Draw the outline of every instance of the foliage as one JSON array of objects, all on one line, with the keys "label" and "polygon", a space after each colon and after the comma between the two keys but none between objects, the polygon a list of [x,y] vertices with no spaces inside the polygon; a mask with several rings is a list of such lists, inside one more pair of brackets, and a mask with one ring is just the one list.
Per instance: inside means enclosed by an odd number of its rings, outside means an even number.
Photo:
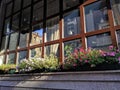
[{"label": "foliage", "polygon": [[37,58],[35,57],[28,60],[25,59],[21,61],[19,65],[18,66],[18,70],[21,72],[23,72],[35,70],[44,70],[44,71],[49,69],[50,70],[56,70],[59,65],[58,64],[58,58],[55,56],[51,54],[51,55],[44,58]]},{"label": "foliage", "polygon": [[120,61],[120,54],[119,50],[118,50],[114,47],[113,46],[109,46],[108,50],[110,51],[105,51],[98,49],[94,49],[90,48],[86,49],[86,50],[80,47],[81,48],[76,48],[73,52],[69,50],[71,50],[72,49],[68,49],[72,47],[69,46],[68,45],[66,50],[68,50],[66,55],[65,57],[64,64],[64,69],[76,68],[80,68],[85,65],[87,64],[88,65],[91,67],[95,67],[100,64],[106,63],[110,64],[114,63],[118,63],[119,65]]}]

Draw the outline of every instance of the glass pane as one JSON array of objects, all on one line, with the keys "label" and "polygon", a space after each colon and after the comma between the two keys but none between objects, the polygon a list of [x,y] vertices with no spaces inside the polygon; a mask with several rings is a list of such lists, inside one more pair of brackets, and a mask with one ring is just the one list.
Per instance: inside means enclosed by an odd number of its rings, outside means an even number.
[{"label": "glass pane", "polygon": [[59,39],[59,18],[57,17],[58,18],[54,18],[47,21],[46,34],[46,39],[45,37],[46,41],[46,42],[55,40]]},{"label": "glass pane", "polygon": [[47,0],[47,16],[50,16],[55,14],[59,12],[59,0]]},{"label": "glass pane", "polygon": [[38,3],[34,5],[33,12],[33,22],[38,21],[43,19],[43,0]]},{"label": "glass pane", "polygon": [[63,0],[63,8],[64,10],[68,9],[77,5],[79,5],[79,0]]},{"label": "glass pane", "polygon": [[18,33],[13,33],[12,35],[11,33],[9,45],[9,50],[15,50],[17,45],[18,37]]},{"label": "glass pane", "polygon": [[28,33],[22,34],[21,32],[20,36],[19,47],[19,48],[23,48],[27,47],[29,40],[29,34]]},{"label": "glass pane", "polygon": [[1,48],[1,52],[5,52],[7,48],[8,42],[8,36],[4,36],[3,38],[2,36],[2,43]]},{"label": "glass pane", "polygon": [[20,10],[21,5],[21,1],[23,0],[15,0],[14,3],[14,12],[18,11],[19,10]]},{"label": "glass pane", "polygon": [[6,9],[6,17],[11,15],[12,9],[12,7],[13,3],[9,3],[11,4],[7,4]]},{"label": "glass pane", "polygon": [[75,10],[71,12],[64,15],[64,37],[66,37],[78,34],[80,33],[80,18],[79,11],[77,10]]},{"label": "glass pane", "polygon": [[25,7],[31,4],[31,0],[23,0],[23,7]]},{"label": "glass pane", "polygon": [[31,45],[41,44],[43,40],[43,24],[36,24],[38,25],[34,25],[33,28],[32,37],[31,41]]},{"label": "glass pane", "polygon": [[78,40],[75,40],[64,42],[64,56],[66,56],[66,48],[65,50],[66,46],[68,46],[73,49],[70,51],[73,52],[75,48],[80,48],[82,45],[82,43],[80,39],[76,39]]},{"label": "glass pane", "polygon": [[20,14],[19,13],[15,15],[14,15],[12,19],[12,31],[14,32],[18,30],[19,28],[19,22]]},{"label": "glass pane", "polygon": [[42,53],[42,48],[40,47],[41,48],[37,48],[31,49],[31,57],[41,57]]},{"label": "glass pane", "polygon": [[25,30],[29,29],[30,19],[30,8],[26,8],[28,9],[23,10],[22,16],[22,20],[21,25],[24,29]]},{"label": "glass pane", "polygon": [[120,0],[111,0],[112,9],[114,17],[114,22],[115,26],[118,25],[120,25]]},{"label": "glass pane", "polygon": [[88,32],[96,30],[104,29],[109,27],[108,16],[106,2],[106,0],[103,0],[96,2],[92,4],[85,6],[85,14],[86,28],[86,32]]},{"label": "glass pane", "polygon": [[20,51],[19,54],[18,62],[19,64],[21,60],[26,59],[27,55],[27,51]]},{"label": "glass pane", "polygon": [[55,44],[47,46],[45,48],[45,55],[48,56],[51,54],[53,54],[59,57],[59,52],[60,54],[59,49],[59,44]]},{"label": "glass pane", "polygon": [[6,34],[10,32],[10,18],[9,18],[5,20],[4,30],[4,34]]},{"label": "glass pane", "polygon": [[88,47],[97,48],[105,49],[106,50],[108,48],[105,48],[112,44],[110,33],[104,33],[102,34],[96,35],[88,37],[87,39],[87,43]]},{"label": "glass pane", "polygon": [[119,30],[116,32],[117,36],[117,39],[118,41],[117,40],[119,48],[120,50],[120,30]]},{"label": "glass pane", "polygon": [[5,55],[1,55],[0,58],[0,65],[4,64],[5,59]]},{"label": "glass pane", "polygon": [[7,60],[7,64],[14,64],[15,62],[15,53],[11,53],[10,55],[9,53]]}]

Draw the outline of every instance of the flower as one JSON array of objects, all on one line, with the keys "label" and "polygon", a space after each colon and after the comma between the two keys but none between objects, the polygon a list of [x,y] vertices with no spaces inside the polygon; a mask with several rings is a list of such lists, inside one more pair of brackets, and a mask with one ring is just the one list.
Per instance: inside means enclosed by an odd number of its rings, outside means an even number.
[{"label": "flower", "polygon": [[118,60],[120,64],[120,57],[118,57]]},{"label": "flower", "polygon": [[109,45],[109,50],[113,50],[114,48],[115,47],[111,45],[110,47]]}]

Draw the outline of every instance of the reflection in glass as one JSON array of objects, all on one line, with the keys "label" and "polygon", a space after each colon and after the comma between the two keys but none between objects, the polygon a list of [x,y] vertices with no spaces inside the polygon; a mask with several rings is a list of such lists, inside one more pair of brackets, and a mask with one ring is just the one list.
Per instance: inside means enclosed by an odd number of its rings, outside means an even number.
[{"label": "reflection in glass", "polygon": [[111,1],[112,9],[114,17],[114,22],[115,26],[118,25],[120,25],[120,0],[109,0]]},{"label": "reflection in glass", "polygon": [[12,9],[12,7],[13,3],[11,3],[7,5],[6,8],[6,17],[11,15]]},{"label": "reflection in glass", "polygon": [[15,53],[10,53],[7,58],[7,64],[14,64],[15,62]]},{"label": "reflection in glass", "polygon": [[47,17],[55,14],[59,12],[59,0],[47,0]]},{"label": "reflection in glass", "polygon": [[21,0],[14,0],[14,12],[18,11],[19,9],[20,11],[21,4]]},{"label": "reflection in glass", "polygon": [[18,33],[14,33],[10,35],[10,36],[9,49],[10,50],[15,50],[17,45]]},{"label": "reflection in glass", "polygon": [[9,18],[5,20],[4,29],[4,34],[8,34],[10,31],[10,18]]},{"label": "reflection in glass", "polygon": [[107,8],[106,4],[106,0],[101,0],[103,1],[99,1],[89,5],[85,6],[85,14],[86,28],[87,33],[88,32],[96,30],[104,29],[109,27],[108,16]]},{"label": "reflection in glass", "polygon": [[82,44],[81,45],[81,41],[82,40],[78,39],[76,40],[75,40],[64,42],[64,56],[66,56],[66,52],[65,48],[68,46],[72,48],[71,52],[73,52],[75,48],[80,48]]},{"label": "reflection in glass", "polygon": [[20,36],[19,47],[19,48],[23,48],[27,47],[29,40],[29,34],[28,33],[22,34],[21,32]]},{"label": "reflection in glass", "polygon": [[64,37],[66,37],[78,34],[80,33],[80,22],[79,11],[77,10],[75,10],[71,12],[66,14],[65,16],[64,14]]},{"label": "reflection in glass", "polygon": [[43,36],[43,27],[42,29],[43,25],[44,24],[36,24],[38,25],[34,25],[33,28],[32,37],[31,41],[31,45],[41,44],[43,39],[42,40]]},{"label": "reflection in glass", "polygon": [[42,48],[40,47],[41,48],[37,48],[31,49],[31,57],[41,57],[42,53]]},{"label": "reflection in glass", "polygon": [[[26,8],[28,9],[23,10],[22,17],[22,18],[21,22],[22,20],[21,25],[24,29],[25,30],[29,29],[30,19],[30,8]],[[24,1],[25,1],[26,0],[24,0]]]},{"label": "reflection in glass", "polygon": [[54,18],[47,21],[46,34],[46,39],[45,37],[46,41],[46,42],[55,40],[59,39],[59,18],[57,17],[58,18]]},{"label": "reflection in glass", "polygon": [[15,15],[14,15],[12,19],[12,31],[14,32],[18,30],[19,28],[19,22],[20,14],[19,13]]},{"label": "reflection in glass", "polygon": [[59,44],[54,44],[52,45],[46,46],[45,49],[45,55],[48,56],[51,54],[53,54],[59,57]]},{"label": "reflection in glass", "polygon": [[27,55],[27,51],[20,51],[19,54],[18,62],[19,64],[21,60],[26,59]]},{"label": "reflection in glass", "polygon": [[120,50],[120,30],[119,30],[116,32],[117,36],[117,39],[118,41],[117,40],[119,48]]},{"label": "reflection in glass", "polygon": [[110,33],[104,33],[102,34],[96,35],[88,37],[87,40],[87,46],[89,47],[96,48],[107,49],[105,48],[112,44]]},{"label": "reflection in glass", "polygon": [[63,8],[64,10],[68,9],[77,5],[79,5],[79,0],[63,0]]},{"label": "reflection in glass", "polygon": [[0,65],[4,64],[5,59],[5,55],[1,55],[0,58]]},{"label": "reflection in glass", "polygon": [[31,4],[31,0],[23,0],[23,7],[25,7]]},{"label": "reflection in glass", "polygon": [[33,8],[33,22],[36,21],[42,20],[43,18],[43,0],[41,1],[40,2],[35,4]]},{"label": "reflection in glass", "polygon": [[1,52],[5,52],[7,48],[8,42],[8,36],[4,36],[3,38],[2,36],[2,43],[1,48]]}]

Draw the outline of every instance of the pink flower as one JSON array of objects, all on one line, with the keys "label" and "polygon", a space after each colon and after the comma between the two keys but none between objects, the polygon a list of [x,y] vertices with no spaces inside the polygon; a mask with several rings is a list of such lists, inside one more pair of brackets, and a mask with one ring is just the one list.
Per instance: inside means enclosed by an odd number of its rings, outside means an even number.
[{"label": "pink flower", "polygon": [[112,46],[109,46],[109,50],[113,50],[114,46],[110,45]]},{"label": "pink flower", "polygon": [[115,56],[116,53],[114,52],[108,52],[107,55],[111,56]]},{"label": "pink flower", "polygon": [[78,66],[76,65],[78,64],[73,64],[74,67]]},{"label": "pink flower", "polygon": [[85,63],[88,63],[90,61],[86,60],[85,59]]}]

